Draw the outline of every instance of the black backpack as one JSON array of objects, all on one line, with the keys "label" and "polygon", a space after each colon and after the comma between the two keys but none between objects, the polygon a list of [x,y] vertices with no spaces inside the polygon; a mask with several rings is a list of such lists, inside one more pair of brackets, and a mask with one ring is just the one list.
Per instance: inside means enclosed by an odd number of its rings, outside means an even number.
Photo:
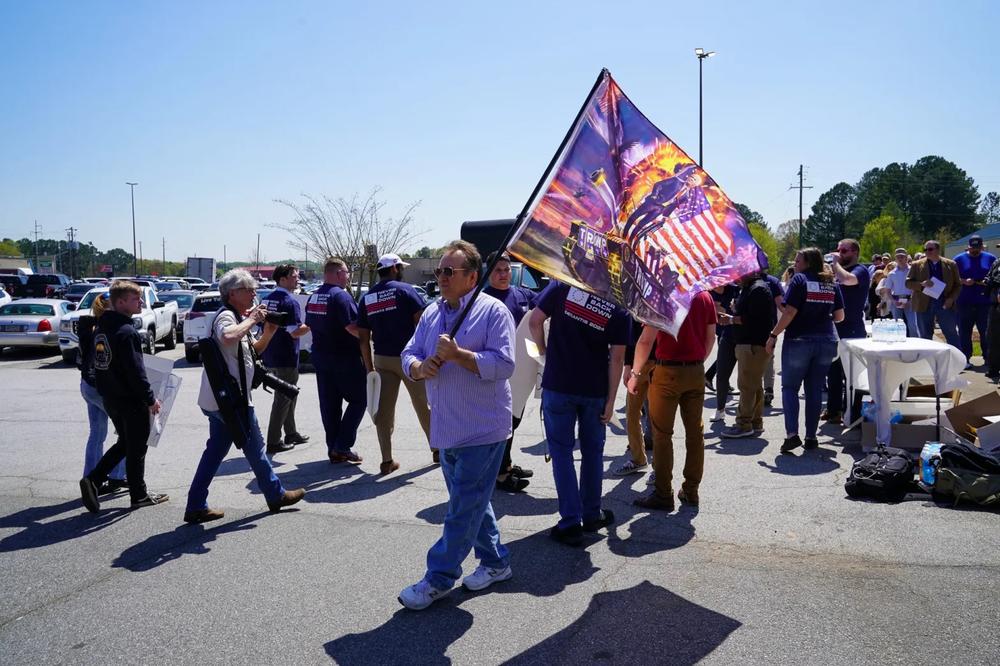
[{"label": "black backpack", "polygon": [[879,447],[854,464],[845,485],[845,489],[849,497],[869,499],[882,502],[898,502],[913,489],[915,469],[913,460],[908,452],[901,449],[886,447]]}]

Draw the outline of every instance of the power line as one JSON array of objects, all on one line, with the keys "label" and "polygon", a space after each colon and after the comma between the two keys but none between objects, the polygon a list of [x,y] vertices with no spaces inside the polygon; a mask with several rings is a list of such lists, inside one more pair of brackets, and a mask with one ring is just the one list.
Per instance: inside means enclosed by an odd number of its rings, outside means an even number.
[{"label": "power line", "polygon": [[799,244],[801,247],[802,241],[803,213],[803,189],[812,189],[814,186],[804,186],[804,173],[803,166],[801,163],[798,171],[799,183],[797,186],[793,185],[789,187],[789,190],[794,189],[799,189],[799,203],[798,207],[799,217]]}]

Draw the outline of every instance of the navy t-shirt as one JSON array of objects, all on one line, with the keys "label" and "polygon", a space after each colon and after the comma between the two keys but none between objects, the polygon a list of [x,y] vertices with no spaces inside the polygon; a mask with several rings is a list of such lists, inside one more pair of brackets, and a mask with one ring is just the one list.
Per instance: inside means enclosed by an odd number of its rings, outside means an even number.
[{"label": "navy t-shirt", "polygon": [[512,286],[505,290],[497,289],[491,286],[487,286],[483,292],[503,302],[514,317],[515,327],[519,325],[524,315],[535,306],[538,296],[535,292],[522,287]]},{"label": "navy t-shirt", "polygon": [[[710,290],[710,295],[715,303],[722,306],[723,311],[731,315],[735,314],[734,307],[734,303],[740,292],[740,287],[731,284],[724,287],[722,293],[719,293],[714,290]],[[733,326],[717,326],[716,333],[719,338],[729,338],[732,334],[731,330]]]},{"label": "navy t-shirt", "polygon": [[[955,255],[954,260],[957,265],[961,280],[970,278],[976,281],[983,281],[996,260],[995,256],[987,252],[981,252],[978,257],[973,257],[968,251]],[[990,305],[990,300],[985,286],[977,285],[963,286],[957,298],[958,305]]]},{"label": "navy t-shirt", "polygon": [[812,339],[837,341],[837,336],[831,314],[836,310],[844,308],[841,287],[832,282],[820,282],[815,274],[807,273],[796,273],[789,282],[784,300],[784,305],[796,308],[797,314],[785,330],[786,338],[790,339],[807,337]]},{"label": "navy t-shirt", "polygon": [[360,347],[357,338],[349,333],[344,327],[357,321],[358,313],[357,305],[348,293],[342,288],[336,285],[324,284],[309,297],[306,307],[306,324],[310,327],[313,338],[311,354],[346,357],[356,356],[360,357]]},{"label": "navy t-shirt", "polygon": [[425,306],[424,300],[412,286],[403,282],[392,280],[385,280],[377,283],[361,300],[357,326],[372,331],[374,354],[382,356],[399,356],[415,330],[414,315],[422,311]]},{"label": "navy t-shirt", "polygon": [[631,318],[625,310],[611,302],[565,284],[548,287],[540,296],[537,305],[551,319],[541,388],[563,393],[591,397],[606,397],[608,392],[610,345],[628,345],[631,335]]},{"label": "navy t-shirt", "polygon": [[767,274],[762,277],[766,282],[772,294],[772,301],[776,298],[782,298],[784,295],[784,290],[780,281],[777,277]]},{"label": "navy t-shirt", "polygon": [[845,317],[843,321],[836,324],[836,329],[841,339],[862,338],[867,336],[864,322],[864,318],[868,302],[868,298],[871,276],[865,266],[857,264],[847,271],[857,276],[858,282],[854,286],[839,285],[845,312]]},{"label": "navy t-shirt", "polygon": [[299,339],[291,337],[289,329],[294,330],[302,323],[301,307],[295,297],[281,287],[271,292],[263,302],[267,306],[268,312],[286,312],[286,326],[279,327],[262,355],[263,362],[270,367],[294,368],[298,366],[299,346]]}]

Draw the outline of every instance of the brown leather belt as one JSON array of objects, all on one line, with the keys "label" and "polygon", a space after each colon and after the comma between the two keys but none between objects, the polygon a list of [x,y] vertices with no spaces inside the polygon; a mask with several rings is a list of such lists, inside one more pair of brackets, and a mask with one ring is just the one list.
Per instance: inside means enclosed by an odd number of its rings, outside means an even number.
[{"label": "brown leather belt", "polygon": [[682,367],[703,365],[704,361],[690,361],[668,360],[664,360],[656,359],[655,364],[661,366]]}]

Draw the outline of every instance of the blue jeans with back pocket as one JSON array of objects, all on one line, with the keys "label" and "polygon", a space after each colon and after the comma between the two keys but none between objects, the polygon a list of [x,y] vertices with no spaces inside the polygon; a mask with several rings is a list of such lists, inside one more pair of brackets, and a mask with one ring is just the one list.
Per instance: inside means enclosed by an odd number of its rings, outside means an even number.
[{"label": "blue jeans with back pocket", "polygon": [[838,343],[832,340],[802,337],[784,340],[781,359],[782,391],[782,402],[786,434],[790,436],[798,434],[798,419],[799,413],[798,392],[801,386],[805,384],[805,437],[816,437],[821,409],[823,384],[831,365],[837,354]]}]

